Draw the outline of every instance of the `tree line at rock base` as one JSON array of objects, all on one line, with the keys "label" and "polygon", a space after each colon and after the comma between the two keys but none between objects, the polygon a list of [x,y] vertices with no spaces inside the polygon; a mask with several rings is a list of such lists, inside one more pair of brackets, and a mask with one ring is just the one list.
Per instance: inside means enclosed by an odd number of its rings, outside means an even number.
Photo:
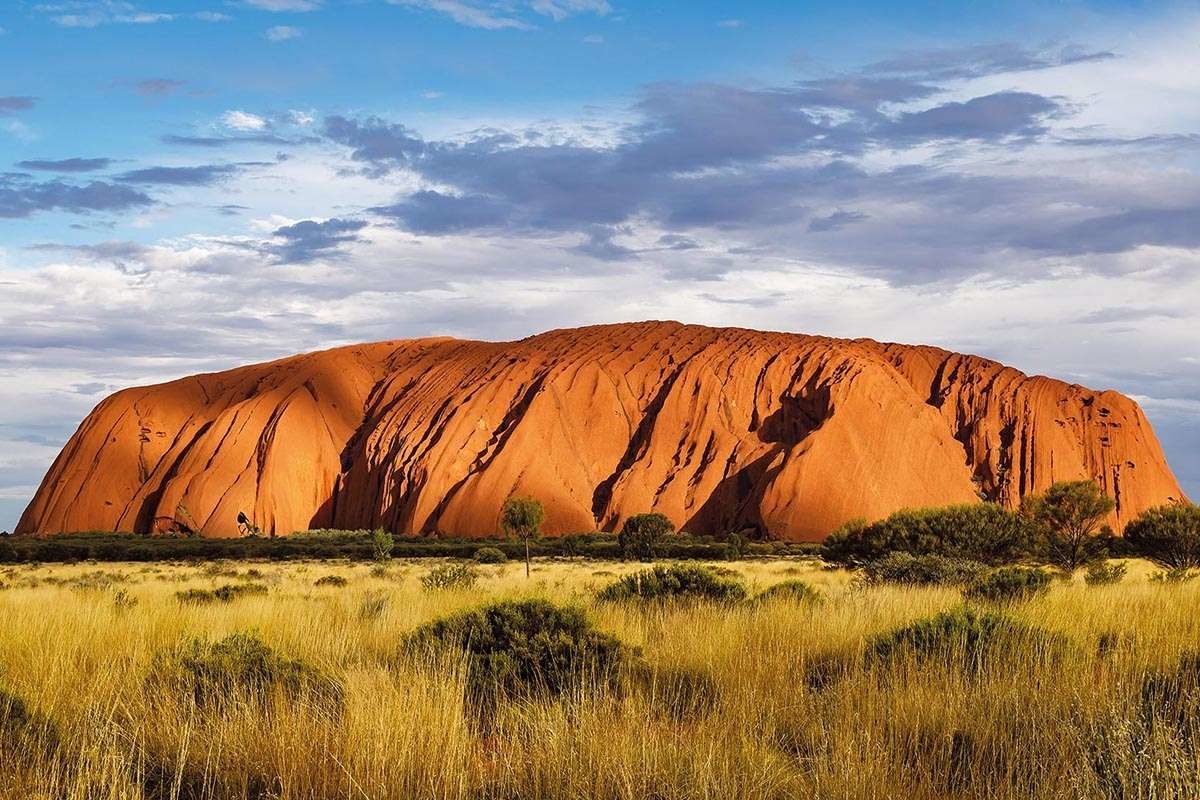
[{"label": "tree line at rock base", "polygon": [[0,536],[0,563],[97,561],[156,561],[240,558],[275,560],[310,559],[382,560],[388,558],[451,557],[495,562],[512,558],[553,557],[653,560],[657,558],[711,560],[819,555],[831,563],[851,568],[879,566],[897,570],[886,561],[896,555],[927,559],[920,565],[909,564],[903,569],[960,571],[1014,563],[1041,563],[1072,573],[1111,557],[1144,557],[1169,569],[1189,570],[1200,566],[1200,507],[1187,503],[1173,503],[1145,511],[1118,536],[1104,522],[1114,503],[1091,481],[1058,482],[1042,494],[1028,497],[1016,511],[991,503],[901,510],[880,521],[849,521],[821,543],[754,542],[737,533],[716,537],[676,532],[667,516],[652,512],[629,516],[618,534],[594,533],[542,538],[540,528],[545,513],[535,498],[511,497],[500,511],[501,528],[506,538],[468,539],[433,536],[397,537],[386,531],[313,530],[282,537],[249,536],[231,539],[135,535],[101,532],[65,534],[45,538]]}]

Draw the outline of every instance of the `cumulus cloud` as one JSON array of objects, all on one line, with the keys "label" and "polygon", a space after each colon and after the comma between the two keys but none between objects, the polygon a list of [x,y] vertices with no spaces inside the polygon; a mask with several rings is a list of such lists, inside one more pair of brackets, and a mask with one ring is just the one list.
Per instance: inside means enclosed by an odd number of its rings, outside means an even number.
[{"label": "cumulus cloud", "polygon": [[258,115],[239,110],[229,110],[222,117],[223,123],[229,128],[240,131],[264,131],[270,126],[265,118]]}]

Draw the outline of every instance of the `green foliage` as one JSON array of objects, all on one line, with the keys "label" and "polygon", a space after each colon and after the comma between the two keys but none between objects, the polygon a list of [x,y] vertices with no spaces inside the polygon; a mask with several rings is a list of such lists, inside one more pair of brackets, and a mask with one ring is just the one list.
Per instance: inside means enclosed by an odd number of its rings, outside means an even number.
[{"label": "green foliage", "polygon": [[820,552],[827,561],[845,565],[857,565],[876,560],[897,551],[918,555],[937,555],[994,564],[1009,562],[1028,555],[1033,547],[1032,529],[1026,520],[996,504],[984,503],[899,511],[875,523],[854,520],[845,524],[827,538]]},{"label": "green foliage", "polygon": [[1147,510],[1127,525],[1124,531],[1124,538],[1134,552],[1167,568],[1179,568],[1190,569],[1200,567],[1200,506],[1184,503],[1175,503]]},{"label": "green foliage", "polygon": [[1127,574],[1127,566],[1120,562],[1098,561],[1088,566],[1085,576],[1085,583],[1090,586],[1113,585],[1121,582]]},{"label": "green foliage", "polygon": [[1191,581],[1196,577],[1196,573],[1189,569],[1181,567],[1177,567],[1155,573],[1150,577],[1153,582],[1164,584],[1182,584]]},{"label": "green foliage", "polygon": [[968,606],[960,607],[917,621],[876,637],[867,645],[867,662],[893,664],[909,659],[919,663],[934,660],[950,665],[960,666],[970,673],[976,672],[988,660],[1010,654],[1020,654],[1028,660],[1031,651],[1039,657],[1051,655],[1061,649],[1063,643],[1060,637],[1025,624],[1007,615],[991,611],[980,612]]},{"label": "green foliage", "polygon": [[969,599],[1001,603],[1022,601],[1047,591],[1051,581],[1050,575],[1044,570],[1018,566],[1010,566],[996,569],[986,573],[973,582],[963,594]]},{"label": "green foliage", "polygon": [[393,536],[389,531],[379,528],[372,532],[372,555],[375,561],[384,561],[391,558],[394,547],[394,540]]},{"label": "green foliage", "polygon": [[478,576],[471,564],[466,562],[458,562],[451,564],[441,565],[433,569],[420,579],[424,589],[431,591],[450,590],[464,590],[472,588],[477,580]]},{"label": "green foliage", "polygon": [[596,597],[601,601],[648,600],[709,600],[723,602],[737,602],[745,599],[747,595],[744,585],[738,580],[720,575],[708,568],[691,565],[661,565],[623,577],[601,590]]},{"label": "green foliage", "polygon": [[182,591],[176,592],[176,598],[180,603],[201,605],[219,602],[228,603],[243,596],[264,595],[268,592],[268,587],[260,583],[249,582],[237,584],[226,584],[212,590],[194,588]]},{"label": "green foliage", "polygon": [[545,517],[544,510],[540,502],[532,498],[514,496],[505,501],[501,509],[500,522],[501,529],[506,535],[527,540],[537,536]]},{"label": "green foliage", "polygon": [[756,599],[761,602],[819,603],[823,601],[822,594],[800,579],[789,579],[773,585],[758,595]]},{"label": "green foliage", "polygon": [[618,540],[623,556],[628,559],[634,558],[645,561],[653,560],[657,554],[661,540],[674,532],[674,525],[665,515],[656,512],[637,514],[626,519],[619,535]]},{"label": "green foliage", "polygon": [[617,638],[597,630],[583,610],[575,607],[561,607],[540,599],[501,602],[456,614],[419,627],[406,639],[410,649],[435,651],[450,648],[467,654],[467,686],[473,697],[523,697],[541,694],[558,694],[586,679],[599,683],[613,678],[617,669],[632,653]]},{"label": "green foliage", "polygon": [[1022,503],[1021,514],[1033,524],[1042,547],[1042,554],[1048,561],[1069,573],[1105,556],[1108,550],[1108,537],[1098,536],[1102,531],[1103,520],[1115,507],[1115,502],[1103,492],[1094,481],[1062,481],[1054,484],[1042,494],[1028,497]]},{"label": "green foliage", "polygon": [[199,706],[219,704],[236,696],[262,701],[278,690],[290,697],[338,707],[342,704],[343,688],[340,682],[316,667],[301,660],[288,658],[278,654],[253,633],[235,633],[215,642],[194,639],[175,652],[159,657],[152,677],[175,691],[191,695]]},{"label": "green foliage", "polygon": [[333,574],[320,577],[314,582],[314,586],[319,587],[325,587],[338,588],[348,586],[348,581],[344,576]]},{"label": "green foliage", "polygon": [[474,559],[477,563],[484,564],[499,564],[507,561],[507,556],[501,549],[494,547],[481,547],[476,550],[474,554]]},{"label": "green foliage", "polygon": [[863,575],[867,582],[873,584],[885,583],[916,586],[965,585],[975,580],[987,570],[987,566],[979,562],[960,558],[951,558],[933,554],[913,555],[907,552],[898,551],[869,562],[863,567]]}]

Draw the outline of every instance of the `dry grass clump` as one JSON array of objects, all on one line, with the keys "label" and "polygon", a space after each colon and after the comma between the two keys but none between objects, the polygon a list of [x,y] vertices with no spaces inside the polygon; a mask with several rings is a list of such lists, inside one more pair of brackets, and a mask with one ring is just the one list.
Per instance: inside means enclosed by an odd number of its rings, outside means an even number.
[{"label": "dry grass clump", "polygon": [[[621,562],[536,562],[531,581],[516,562],[487,566],[470,588],[431,592],[404,574],[425,575],[427,567],[346,565],[347,587],[314,592],[319,563],[221,564],[219,577],[188,565],[105,565],[116,577],[105,589],[80,591],[95,565],[21,565],[5,571],[0,619],[0,800],[266,800],[404,799],[782,800],[794,797],[1028,800],[1194,798],[1200,788],[1200,582],[1155,583],[1154,566],[1134,560],[1119,585],[1059,581],[1019,603],[964,607],[959,586],[863,585],[853,574],[812,562],[782,560],[727,563],[725,576],[754,597],[795,579],[825,598],[819,605],[781,588],[769,602],[595,602],[597,591],[639,568]],[[232,586],[254,581],[272,588],[231,602],[178,603],[176,591],[205,590],[222,579]],[[512,691],[497,692],[482,725],[475,686],[487,674]],[[138,599],[130,608],[116,603],[121,591]]]}]

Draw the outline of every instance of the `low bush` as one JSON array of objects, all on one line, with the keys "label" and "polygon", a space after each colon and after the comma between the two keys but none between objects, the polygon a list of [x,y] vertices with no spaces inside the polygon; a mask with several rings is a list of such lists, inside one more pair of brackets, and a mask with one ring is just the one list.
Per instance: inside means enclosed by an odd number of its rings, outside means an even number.
[{"label": "low bush", "polygon": [[602,589],[597,596],[598,600],[606,602],[629,600],[661,601],[672,600],[708,600],[722,602],[737,602],[745,599],[747,595],[745,587],[739,580],[723,576],[708,568],[691,565],[673,565],[669,566],[658,566],[623,577]]},{"label": "low bush", "polygon": [[329,706],[340,707],[343,693],[342,683],[316,667],[301,660],[281,656],[252,633],[235,633],[215,642],[193,640],[179,650],[159,658],[152,676],[153,680],[175,691],[189,695],[201,706],[216,704],[237,697],[264,700],[277,690],[294,699],[301,699]]},{"label": "low bush", "polygon": [[267,594],[268,588],[265,584],[249,582],[237,584],[226,584],[211,590],[195,588],[176,592],[176,598],[180,603],[199,605],[209,604],[217,602],[227,603],[244,596],[263,595]]},{"label": "low bush", "polygon": [[987,570],[987,566],[979,562],[960,558],[950,558],[934,554],[914,555],[907,552],[893,552],[881,558],[868,562],[863,568],[863,578],[870,584],[894,584],[920,586],[965,585],[975,580]]},{"label": "low bush", "polygon": [[899,511],[882,520],[869,524],[861,520],[848,522],[828,537],[822,546],[821,553],[826,560],[843,565],[859,565],[882,558],[892,552],[901,551],[916,555],[931,554],[997,564],[1014,561],[1031,553],[1035,546],[1034,531],[1027,520],[997,504],[983,503]]},{"label": "low bush", "polygon": [[781,601],[799,603],[820,603],[823,599],[821,594],[804,581],[797,579],[789,579],[773,585],[758,595],[756,599],[761,602]]},{"label": "low bush", "polygon": [[557,606],[540,598],[496,603],[436,620],[418,628],[409,635],[406,642],[411,651],[436,651],[448,648],[463,652],[467,657],[467,680],[469,691],[474,698],[519,697],[540,694],[557,694],[587,678],[600,684],[615,677],[616,669],[633,653],[614,636],[598,631],[582,608]]},{"label": "low bush", "polygon": [[468,562],[458,562],[458,563],[442,565],[434,568],[420,579],[423,588],[429,591],[454,590],[464,590],[472,588],[476,582],[478,577],[473,567]]},{"label": "low bush", "polygon": [[501,550],[495,547],[481,547],[474,552],[474,559],[477,563],[484,564],[498,564],[506,562],[508,559],[507,555]]},{"label": "low bush", "polygon": [[1127,566],[1120,562],[1098,561],[1088,566],[1085,575],[1085,583],[1090,586],[1112,585],[1120,583],[1127,574]]},{"label": "low bush", "polygon": [[1151,574],[1151,581],[1163,584],[1182,584],[1190,581],[1195,578],[1197,573],[1190,569],[1182,567],[1176,567]]},{"label": "low bush", "polygon": [[1124,531],[1125,542],[1135,553],[1169,569],[1174,568],[1190,569],[1200,567],[1200,507],[1192,504],[1177,503],[1147,510],[1127,525]]},{"label": "low bush", "polygon": [[1058,652],[1064,646],[1061,637],[1035,628],[1004,614],[992,611],[980,612],[968,606],[962,606],[926,619],[920,620],[876,637],[869,643],[866,656],[869,663],[896,664],[910,659],[919,663],[934,659],[975,673],[988,659],[1007,654],[1015,661],[1032,665],[1042,657]]},{"label": "low bush", "polygon": [[323,587],[340,588],[348,585],[348,581],[344,576],[331,574],[320,577],[314,582],[314,586],[319,587]]},{"label": "low bush", "polygon": [[1047,591],[1052,577],[1044,570],[1026,567],[1013,566],[995,569],[981,576],[968,587],[964,593],[968,599],[988,601],[1001,603],[1022,601]]}]

